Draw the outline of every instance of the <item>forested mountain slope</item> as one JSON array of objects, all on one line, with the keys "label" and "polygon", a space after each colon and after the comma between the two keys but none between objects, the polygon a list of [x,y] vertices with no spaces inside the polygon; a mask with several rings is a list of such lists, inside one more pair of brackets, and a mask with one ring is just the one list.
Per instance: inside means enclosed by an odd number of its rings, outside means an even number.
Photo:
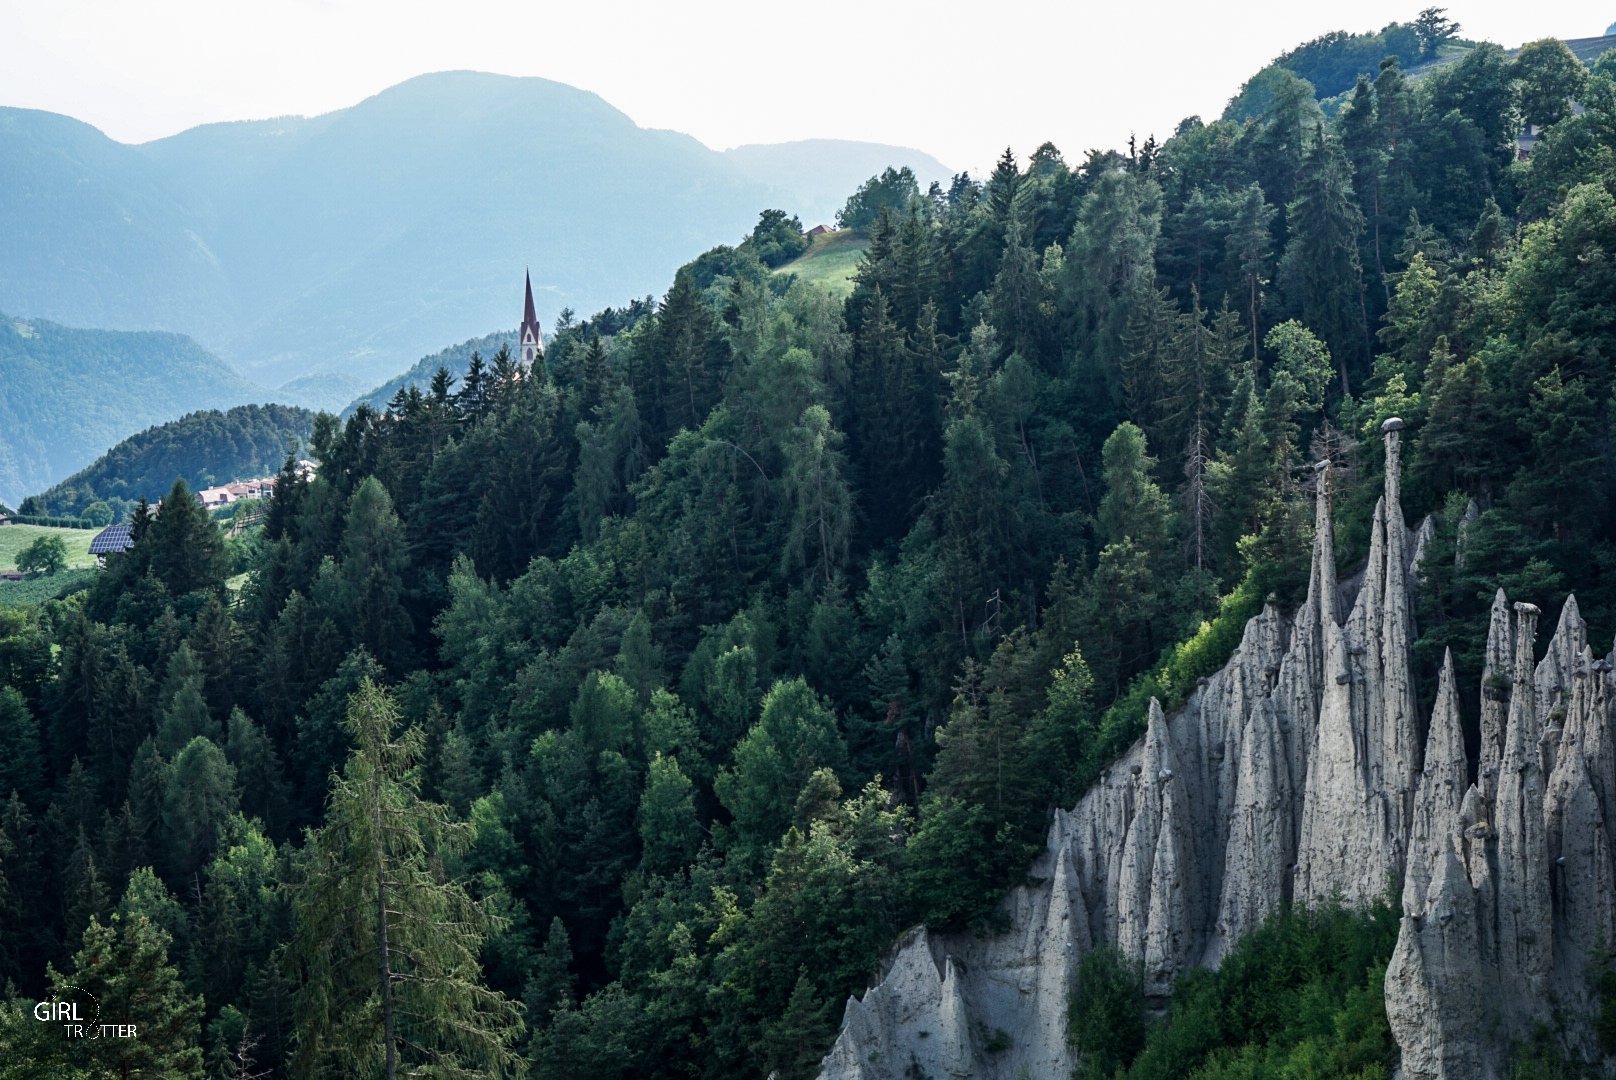
[{"label": "forested mountain slope", "polygon": [[[193,1075],[243,1057],[276,1075],[373,1072],[380,1062],[560,1078],[814,1076],[837,1037],[838,1012],[900,937],[986,942],[1051,834],[1051,809],[1126,800],[1130,761],[1155,768],[1150,814],[1055,815],[1056,831],[1090,820],[1155,822],[1121,838],[1127,928],[1144,943],[1143,971],[1069,932],[1073,956],[1113,957],[1111,994],[1055,965],[1028,968],[1051,1018],[1070,997],[1075,1047],[1042,1026],[925,1028],[961,1051],[1010,1062],[1035,1034],[1090,1074],[1237,1076],[1293,1050],[1317,1076],[1385,1076],[1434,1068],[1398,1013],[1378,1006],[1385,933],[1339,934],[1299,911],[1253,940],[1292,935],[1285,963],[1351,936],[1338,968],[1253,975],[1264,956],[1233,948],[1228,1024],[1184,1070],[1160,1064],[1208,1023],[1148,1027],[1172,975],[1233,943],[1180,891],[1155,869],[1220,826],[1185,819],[1174,792],[1270,760],[1163,718],[1248,675],[1256,707],[1278,677],[1316,730],[1319,799],[1429,808],[1423,836],[1451,835],[1454,818],[1410,767],[1434,730],[1500,745],[1498,803],[1522,812],[1481,844],[1520,869],[1555,842],[1531,779],[1563,779],[1592,711],[1528,692],[1531,628],[1517,628],[1511,690],[1488,643],[1498,588],[1596,636],[1616,624],[1612,411],[1616,388],[1616,86],[1600,72],[1562,93],[1489,45],[1411,85],[1388,64],[1327,122],[1304,83],[1246,123],[1186,121],[1170,140],[1071,164],[1051,145],[880,216],[846,302],[767,270],[746,246],[712,250],[679,271],[653,311],[568,322],[528,377],[501,361],[314,424],[318,479],[281,478],[252,580],[230,604],[219,537],[181,485],[84,597],[0,620],[0,791],[0,974],[18,989],[0,1018],[0,1061]],[[1348,900],[1364,901],[1391,861],[1369,812],[1313,813],[1290,901],[1330,892],[1319,851],[1341,842]],[[1542,1011],[1558,979],[1558,911],[1513,922],[1479,979]],[[47,1037],[25,1007],[52,980],[91,991],[151,1037],[82,1047]],[[1540,1053],[1598,1055],[1597,988],[1546,1018]],[[1453,856],[1407,902],[1427,934],[1465,886],[1480,911],[1479,867]],[[1515,160],[1521,112],[1575,96],[1587,111],[1552,122],[1527,161]],[[1399,479],[1387,506],[1432,525],[1419,575],[1394,554],[1395,516],[1374,504]],[[1438,943],[1405,923],[1393,967],[1412,986]],[[1318,649],[1292,634],[1289,684],[1275,613],[1317,611]],[[1349,743],[1357,731],[1395,734],[1373,753],[1384,777],[1359,777]],[[914,948],[899,955],[958,989],[961,966]],[[1239,738],[1278,739],[1279,708],[1254,708]],[[1311,1025],[1280,1047],[1260,1019],[1281,1012]],[[1258,926],[1276,894],[1242,895],[1240,928]],[[1402,418],[1400,474],[1379,435],[1389,417]],[[1367,628],[1394,598],[1406,638]],[[1327,618],[1334,579],[1351,636]],[[1324,459],[1331,499],[1309,498]],[[1068,858],[1080,893],[1098,878]]]},{"label": "forested mountain slope", "polygon": [[44,321],[0,315],[0,474],[0,501],[15,505],[30,491],[38,491],[91,462],[103,449],[136,432],[199,407],[224,408],[264,397],[268,393],[189,339],[177,334],[117,332],[71,328]]},{"label": "forested mountain slope", "polygon": [[[1307,599],[1289,620],[1272,603],[1249,622],[1229,664],[1200,683],[1171,718],[1152,699],[1148,731],[1069,812],[1059,808],[1028,882],[1005,899],[1003,929],[993,935],[913,933],[885,963],[881,982],[847,1005],[842,1031],[820,1074],[827,1080],[882,1080],[922,1073],[982,1077],[1101,1075],[1129,1062],[1096,1006],[1115,963],[1134,980],[1114,1008],[1168,999],[1186,971],[1236,955],[1242,939],[1292,909],[1326,913],[1336,904],[1371,911],[1396,888],[1404,915],[1394,949],[1379,957],[1384,1016],[1324,1050],[1341,1063],[1390,1065],[1395,1036],[1404,1077],[1506,1076],[1512,1045],[1546,1037],[1576,1060],[1596,1061],[1612,1050],[1609,937],[1616,909],[1610,888],[1616,803],[1615,653],[1596,659],[1575,598],[1567,598],[1541,664],[1536,658],[1538,607],[1495,594],[1479,683],[1461,690],[1447,651],[1428,719],[1416,707],[1411,651],[1416,585],[1435,547],[1433,518],[1410,531],[1400,507],[1400,418],[1386,422],[1384,496],[1375,506],[1368,566],[1347,583],[1337,581],[1331,508],[1333,461],[1323,460],[1314,485],[1317,516]],[[1139,1054],[1140,1076],[1220,1047],[1231,1033],[1194,1032]],[[1463,713],[1480,702],[1480,747],[1473,766],[1466,754]],[[1279,1032],[1252,1030],[1246,1037],[1259,1047]]]},{"label": "forested mountain slope", "polygon": [[179,477],[197,488],[275,474],[290,454],[302,452],[312,431],[314,414],[305,409],[279,405],[241,405],[225,411],[200,411],[138,433],[118,443],[89,466],[43,492],[22,502],[23,513],[60,517],[81,515],[95,502],[106,502],[108,512],[121,521],[141,498],[155,503]]}]

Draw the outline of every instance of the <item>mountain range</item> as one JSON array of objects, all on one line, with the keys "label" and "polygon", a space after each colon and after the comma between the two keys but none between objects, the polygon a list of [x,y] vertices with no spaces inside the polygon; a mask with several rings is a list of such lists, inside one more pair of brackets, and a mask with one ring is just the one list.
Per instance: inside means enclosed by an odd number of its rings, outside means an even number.
[{"label": "mountain range", "polygon": [[541,317],[548,325],[565,306],[584,313],[662,288],[674,268],[716,243],[736,242],[770,205],[801,215],[806,226],[828,218],[859,182],[888,165],[909,165],[923,183],[949,175],[943,164],[915,150],[827,140],[717,152],[681,133],[644,129],[594,94],[543,79],[451,72],[419,76],[346,109],[323,115],[205,125],[153,142],[127,146],[76,120],[47,112],[0,108],[0,207],[5,207],[7,242],[0,250],[0,302],[10,312],[71,325],[184,333],[287,401],[333,407],[401,371],[422,356],[516,321],[521,273],[531,267]]},{"label": "mountain range", "polygon": [[12,504],[89,464],[99,453],[130,434],[197,409],[222,408],[262,399],[263,391],[188,337],[172,333],[81,330],[42,320],[0,315],[0,503]]}]

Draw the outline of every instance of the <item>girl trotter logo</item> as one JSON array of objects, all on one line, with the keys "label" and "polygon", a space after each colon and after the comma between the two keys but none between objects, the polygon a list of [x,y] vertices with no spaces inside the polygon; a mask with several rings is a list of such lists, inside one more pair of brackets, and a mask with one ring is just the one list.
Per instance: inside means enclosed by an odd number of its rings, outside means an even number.
[{"label": "girl trotter logo", "polygon": [[100,1002],[90,992],[72,984],[62,984],[51,998],[37,1002],[32,1010],[34,1019],[40,1022],[61,1025],[66,1037],[72,1039],[137,1038],[135,1024],[100,1023]]}]

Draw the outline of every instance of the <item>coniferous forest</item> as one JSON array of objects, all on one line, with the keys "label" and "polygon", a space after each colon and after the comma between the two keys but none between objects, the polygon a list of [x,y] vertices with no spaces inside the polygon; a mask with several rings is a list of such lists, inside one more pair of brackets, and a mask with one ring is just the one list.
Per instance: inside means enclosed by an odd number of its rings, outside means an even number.
[{"label": "coniferous forest", "polygon": [[[1385,418],[1405,420],[1405,511],[1437,518],[1416,614],[1427,689],[1447,647],[1473,684],[1496,588],[1558,605],[1570,587],[1599,634],[1616,625],[1616,55],[1586,67],[1555,41],[1510,56],[1488,44],[1406,76],[1419,35],[1321,107],[1312,84],[1280,65],[1247,84],[1240,119],[1185,119],[1169,137],[1070,159],[1048,144],[924,192],[900,171],[873,179],[849,202],[870,243],[846,301],[770,269],[785,215],[765,212],[757,234],[682,267],[660,301],[561,321],[540,365],[524,374],[506,351],[312,429],[313,480],[282,470],[247,582],[233,591],[222,535],[182,482],[133,514],[134,543],[77,596],[0,613],[0,1029],[0,1078],[266,1076],[813,1077],[845,1002],[907,926],[992,929],[999,899],[1041,847],[1051,807],[1070,804],[1143,729],[1151,695],[1170,708],[1224,661],[1267,596],[1290,609],[1306,589],[1314,460],[1335,461],[1342,573],[1364,559]],[[1184,985],[1174,1017],[1245,988],[1214,1039],[1148,1019],[1124,971],[1073,1003],[1074,1030],[1097,1032],[1088,1075],[1185,1075],[1217,1049],[1208,1076],[1389,1076],[1395,1057],[1373,983],[1390,950],[1384,915],[1270,926],[1226,971]],[[72,985],[94,993],[102,1016],[139,1023],[139,1039],[64,1040],[29,1016],[32,1003]],[[1302,987],[1313,1026],[1266,1050],[1277,1001]],[[1524,124],[1542,132],[1528,158],[1516,149]],[[1294,53],[1325,69],[1326,39]]]}]

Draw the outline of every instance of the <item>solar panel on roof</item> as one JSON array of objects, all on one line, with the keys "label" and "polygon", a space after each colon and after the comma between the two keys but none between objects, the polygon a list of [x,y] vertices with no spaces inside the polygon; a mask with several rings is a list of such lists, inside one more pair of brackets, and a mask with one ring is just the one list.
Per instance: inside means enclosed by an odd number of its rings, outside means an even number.
[{"label": "solar panel on roof", "polygon": [[104,529],[93,538],[89,547],[89,554],[98,555],[113,553],[123,553],[133,546],[130,524],[110,526]]}]

